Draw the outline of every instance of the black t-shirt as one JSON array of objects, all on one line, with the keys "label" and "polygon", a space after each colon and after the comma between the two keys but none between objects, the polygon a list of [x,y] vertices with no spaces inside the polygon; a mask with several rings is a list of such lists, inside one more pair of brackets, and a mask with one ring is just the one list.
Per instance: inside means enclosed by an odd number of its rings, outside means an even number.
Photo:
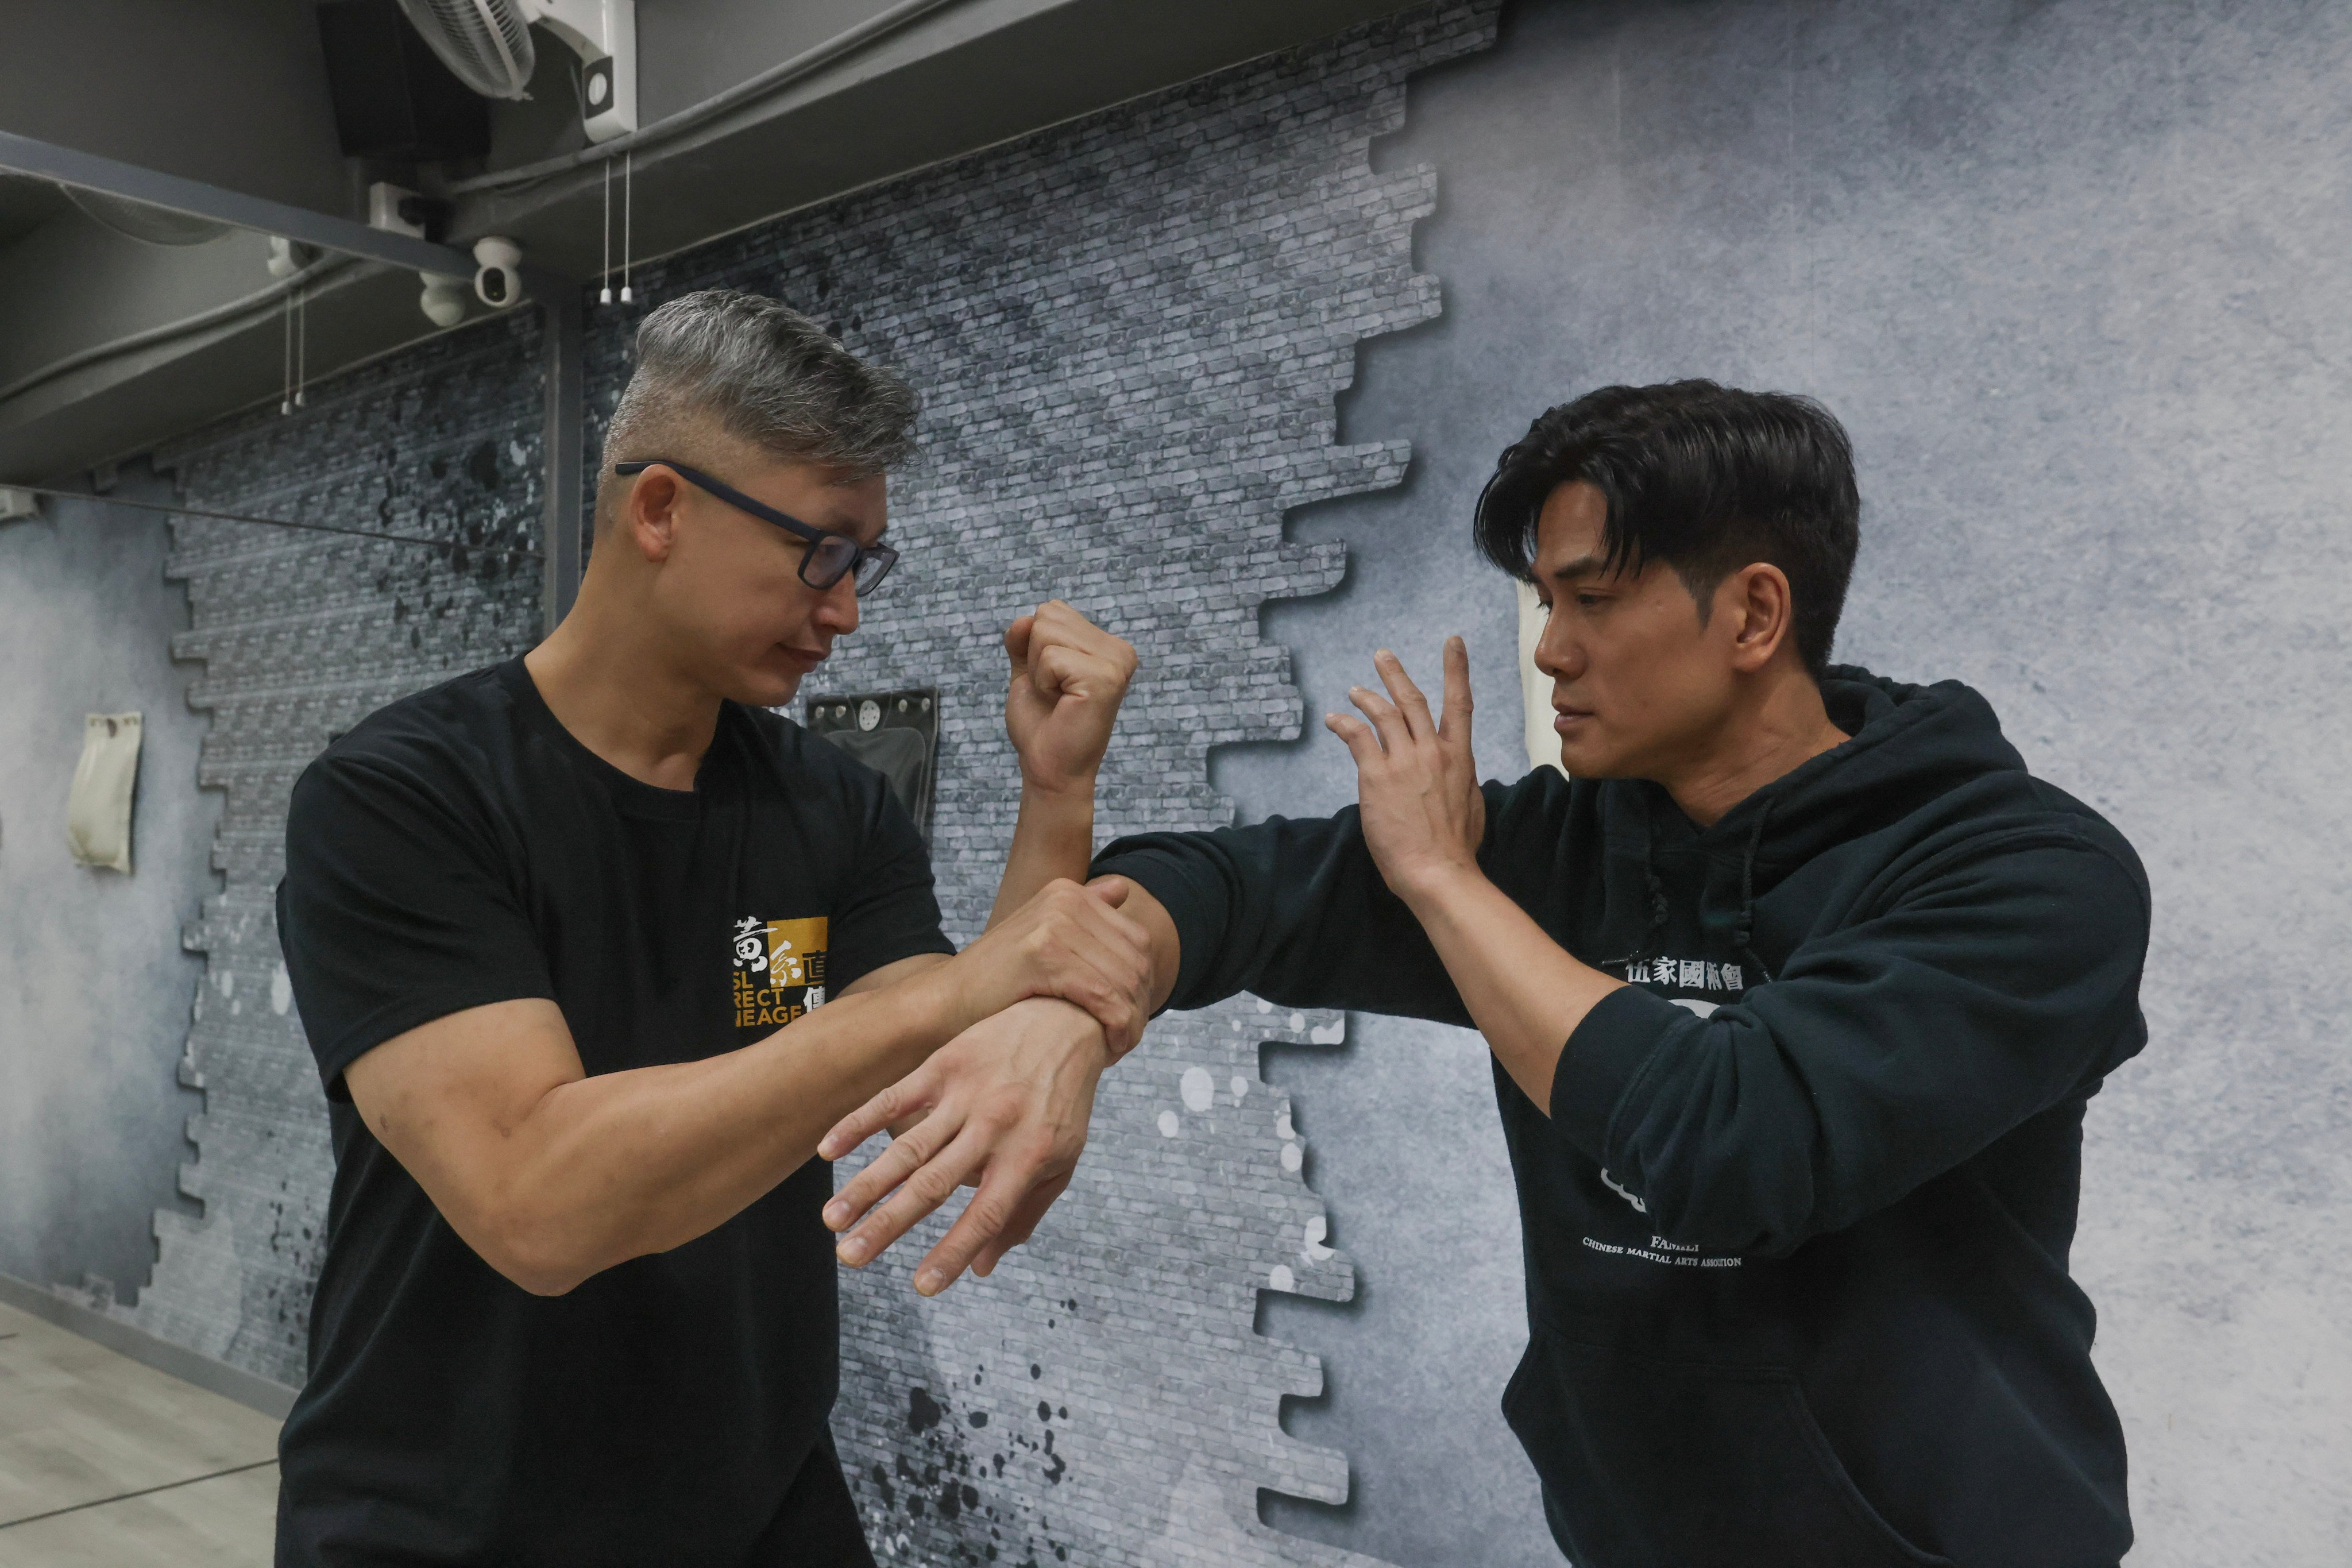
[{"label": "black t-shirt", "polygon": [[739,1563],[757,1551],[835,1399],[839,1355],[835,1264],[818,1211],[830,1194],[829,1168],[814,1159],[727,1223],[680,1247],[608,1268],[560,1298],[534,1298],[482,1262],[359,1119],[341,1079],[348,1064],[393,1036],[459,1010],[518,997],[555,1000],[591,1075],[705,1058],[755,1042],[874,968],[919,953],[949,952],[920,837],[879,776],[781,717],[728,703],[691,793],[645,785],[599,759],[560,726],[518,659],[392,704],[334,744],[302,774],[292,797],[278,918],[293,990],[329,1097],[337,1165],[310,1344],[310,1373],[283,1436],[279,1563]]}]

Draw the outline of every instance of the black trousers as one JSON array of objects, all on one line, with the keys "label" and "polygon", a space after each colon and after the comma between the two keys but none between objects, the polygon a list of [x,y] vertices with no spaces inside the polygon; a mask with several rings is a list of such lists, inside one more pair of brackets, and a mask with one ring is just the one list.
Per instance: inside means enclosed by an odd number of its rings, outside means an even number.
[{"label": "black trousers", "polygon": [[821,1436],[793,1482],[777,1514],[745,1561],[745,1568],[877,1568],[829,1432]]}]

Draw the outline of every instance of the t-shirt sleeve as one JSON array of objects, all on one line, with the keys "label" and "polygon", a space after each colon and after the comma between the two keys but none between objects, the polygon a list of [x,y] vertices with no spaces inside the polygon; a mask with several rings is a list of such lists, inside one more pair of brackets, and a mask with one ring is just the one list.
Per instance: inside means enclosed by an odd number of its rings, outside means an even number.
[{"label": "t-shirt sleeve", "polygon": [[448,1015],[500,1001],[555,995],[542,946],[523,909],[491,827],[416,774],[364,759],[329,756],[310,765],[295,787],[289,814],[286,873],[277,893],[279,937],[296,1004],[329,1098],[348,1100],[342,1074],[354,1060],[387,1039]]},{"label": "t-shirt sleeve", "polygon": [[862,769],[867,786],[858,805],[863,825],[857,858],[847,881],[848,890],[834,918],[829,962],[831,988],[835,994],[874,971],[903,959],[924,953],[953,954],[955,949],[944,935],[929,852],[912,819],[879,775]]}]

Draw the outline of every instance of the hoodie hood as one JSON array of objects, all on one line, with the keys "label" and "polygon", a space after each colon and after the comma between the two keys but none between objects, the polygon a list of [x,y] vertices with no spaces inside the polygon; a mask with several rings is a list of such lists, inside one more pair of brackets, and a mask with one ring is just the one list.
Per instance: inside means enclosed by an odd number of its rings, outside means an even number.
[{"label": "hoodie hood", "polygon": [[1855,666],[1834,666],[1822,684],[1829,718],[1851,738],[1756,791],[1705,829],[1691,822],[1661,784],[1630,780],[1606,786],[1616,797],[1604,807],[1605,834],[1614,847],[1640,850],[1647,885],[1648,921],[1640,944],[1612,965],[1645,959],[1669,916],[1669,901],[1657,868],[1663,852],[1696,849],[1716,863],[1737,865],[1740,892],[1729,945],[1765,974],[1772,973],[1753,952],[1754,904],[1790,871],[1838,844],[1884,830],[1914,816],[1937,798],[2000,774],[2028,783],[2023,758],[2007,740],[1989,702],[1977,690],[1954,679],[1924,686],[1893,680]]}]

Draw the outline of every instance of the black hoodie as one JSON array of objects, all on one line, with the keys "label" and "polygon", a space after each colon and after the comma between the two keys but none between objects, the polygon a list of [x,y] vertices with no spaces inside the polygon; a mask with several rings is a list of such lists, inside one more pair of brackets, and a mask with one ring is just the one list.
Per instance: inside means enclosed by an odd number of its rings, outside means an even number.
[{"label": "black hoodie", "polygon": [[[1915,688],[1842,667],[1823,685],[1831,718],[1853,738],[1757,792],[1703,831],[1654,784],[1564,780],[1549,768],[1487,793],[1484,871],[1577,958],[1634,982],[1600,1003],[1565,1043],[1546,1115],[1497,1068],[1495,1080],[1521,1203],[1532,1339],[1503,1404],[1540,1476],[1553,1534],[1577,1568],[1861,1568],[1951,1562],[1966,1568],[2111,1568],[2130,1543],[2120,1426],[2090,1360],[2095,1311],[2069,1276],[2085,1101],[2146,1040],[2137,996],[2148,929],[2148,888],[2130,845],[2095,812],[2029,774],[1981,696],[1957,682]],[[1244,989],[1282,1003],[1471,1022],[1418,922],[1381,880],[1352,808],[1330,818],[1119,840],[1097,863],[1149,888],[1176,921],[1182,959],[1172,1006],[1195,1007]]]}]

